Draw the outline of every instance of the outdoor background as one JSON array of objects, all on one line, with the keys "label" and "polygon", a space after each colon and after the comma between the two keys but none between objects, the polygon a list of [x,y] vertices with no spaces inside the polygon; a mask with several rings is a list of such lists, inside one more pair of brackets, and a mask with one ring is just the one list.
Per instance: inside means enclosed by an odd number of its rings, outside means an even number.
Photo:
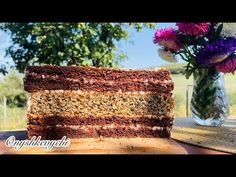
[{"label": "outdoor background", "polygon": [[[181,73],[183,70],[184,63],[180,59],[178,64],[170,64],[162,60],[157,53],[157,46],[153,42],[154,31],[157,29],[175,25],[172,23],[157,23],[154,28],[144,28],[140,31],[133,29],[126,29],[130,34],[128,38],[124,40],[121,40],[115,43],[118,49],[127,55],[127,58],[119,62],[119,67],[132,69],[137,68],[139,69],[161,67],[166,67],[171,70],[173,79],[175,84],[174,95],[176,104],[175,111],[175,115],[178,117],[185,117],[190,116],[190,112],[187,116],[187,104],[191,97],[191,90],[193,82],[192,76],[188,80]],[[22,79],[24,75],[19,73],[16,68],[9,66],[7,75],[0,74],[0,130],[24,129],[26,125],[26,104],[22,104],[27,100],[27,94],[24,92],[23,87]],[[230,117],[236,117],[236,81],[235,75],[229,74],[225,76],[225,83],[230,102]],[[1,30],[0,33],[0,65],[14,66],[14,62],[10,55],[6,56],[6,50],[11,44],[11,38],[9,34]],[[189,99],[188,101],[186,95],[188,88]],[[5,102],[7,105],[6,109],[4,108]]]}]

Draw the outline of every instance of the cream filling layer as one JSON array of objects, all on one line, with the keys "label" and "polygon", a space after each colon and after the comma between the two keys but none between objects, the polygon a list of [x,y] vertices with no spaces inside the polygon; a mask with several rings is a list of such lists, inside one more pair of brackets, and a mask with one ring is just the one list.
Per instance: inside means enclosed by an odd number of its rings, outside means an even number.
[{"label": "cream filling layer", "polygon": [[[124,125],[117,125],[113,124],[100,126],[95,126],[89,125],[83,126],[67,125],[62,125],[58,124],[58,125],[55,126],[57,127],[66,128],[70,128],[76,130],[89,130],[93,129],[97,130],[102,129],[112,129],[116,128],[129,129],[134,130],[147,129],[155,131],[156,130],[171,129],[167,127],[154,126],[152,128],[151,126],[139,125],[140,124],[134,125],[128,125],[130,126]],[[49,128],[52,126],[47,126],[47,128]]]},{"label": "cream filling layer", "polygon": [[125,92],[119,91],[115,92],[107,91],[103,92],[91,91],[84,91],[79,89],[77,90],[43,90],[32,93],[30,93],[30,95],[34,94],[35,95],[52,94],[61,94],[71,96],[74,94],[79,95],[89,94],[104,95],[112,95],[116,96],[123,95],[148,95],[146,96],[153,95],[174,95],[171,93],[160,93],[149,91],[139,91]]},{"label": "cream filling layer", "polygon": [[[142,118],[142,117],[162,120],[164,118],[170,118],[170,119],[174,118],[174,114],[169,114],[171,115],[148,115],[142,116],[144,115],[138,115],[134,117],[135,116],[129,116],[129,115],[122,117],[123,119],[138,118]],[[43,119],[43,118],[51,116],[56,116],[52,114],[50,115],[39,115],[41,114],[35,115],[37,114],[32,114],[28,113],[27,116],[28,119]],[[61,114],[57,116],[68,117],[72,119],[76,117],[78,117],[82,119],[85,119],[91,116],[95,117],[94,116],[94,115],[83,116],[83,115],[68,114],[62,115]],[[103,115],[97,118],[101,119],[104,118],[109,118],[113,116],[105,115]]]}]

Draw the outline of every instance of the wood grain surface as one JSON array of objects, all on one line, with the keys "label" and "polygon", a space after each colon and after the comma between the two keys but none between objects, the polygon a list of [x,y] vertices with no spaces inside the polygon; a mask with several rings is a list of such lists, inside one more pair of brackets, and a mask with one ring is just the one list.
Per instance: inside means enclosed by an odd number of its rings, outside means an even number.
[{"label": "wood grain surface", "polygon": [[172,131],[172,138],[179,141],[211,149],[213,150],[226,152],[231,153],[236,153],[236,119],[227,119],[221,127],[216,127],[202,126],[198,125],[190,118],[176,118],[174,121],[174,125]]},{"label": "wood grain surface", "polygon": [[95,139],[85,138],[83,139],[75,140],[71,140],[71,145],[66,148],[59,148],[51,150],[46,150],[43,148],[29,147],[25,147],[21,150],[16,150],[13,148],[4,148],[4,154],[187,154],[186,150],[172,139],[150,138],[131,138],[129,139],[125,138],[115,139],[111,138],[101,139]]}]

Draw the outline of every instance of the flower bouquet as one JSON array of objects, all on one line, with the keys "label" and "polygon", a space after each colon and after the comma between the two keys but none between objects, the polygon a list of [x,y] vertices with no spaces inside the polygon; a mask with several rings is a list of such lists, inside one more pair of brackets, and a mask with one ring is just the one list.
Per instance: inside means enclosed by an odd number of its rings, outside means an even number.
[{"label": "flower bouquet", "polygon": [[228,97],[227,97],[224,85],[224,73],[233,73],[236,69],[236,23],[176,23],[174,28],[167,28],[156,30],[154,37],[154,43],[159,45],[158,52],[161,58],[169,62],[177,62],[177,55],[186,62],[185,71],[184,73],[187,79],[193,74],[194,81],[193,94],[191,100],[191,106],[192,116],[197,123],[201,125],[218,126],[223,123],[224,119],[228,117],[229,109]]}]

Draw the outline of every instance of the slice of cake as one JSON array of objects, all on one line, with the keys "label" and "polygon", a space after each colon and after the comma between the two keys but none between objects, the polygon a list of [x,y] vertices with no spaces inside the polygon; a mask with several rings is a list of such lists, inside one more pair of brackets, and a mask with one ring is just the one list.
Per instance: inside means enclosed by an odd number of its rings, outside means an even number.
[{"label": "slice of cake", "polygon": [[43,66],[30,66],[26,68],[25,73],[24,86],[26,91],[30,93],[27,116],[28,122],[27,128],[29,139],[33,136],[40,136],[44,139],[59,139],[66,135],[69,138],[88,138],[111,137],[115,138],[124,137],[130,138],[137,137],[158,137],[169,138],[174,116],[173,111],[174,104],[172,92],[174,85],[169,71],[163,68],[154,71],[140,70],[131,70],[108,68],[82,67],[78,66],[60,66],[45,65]]}]

